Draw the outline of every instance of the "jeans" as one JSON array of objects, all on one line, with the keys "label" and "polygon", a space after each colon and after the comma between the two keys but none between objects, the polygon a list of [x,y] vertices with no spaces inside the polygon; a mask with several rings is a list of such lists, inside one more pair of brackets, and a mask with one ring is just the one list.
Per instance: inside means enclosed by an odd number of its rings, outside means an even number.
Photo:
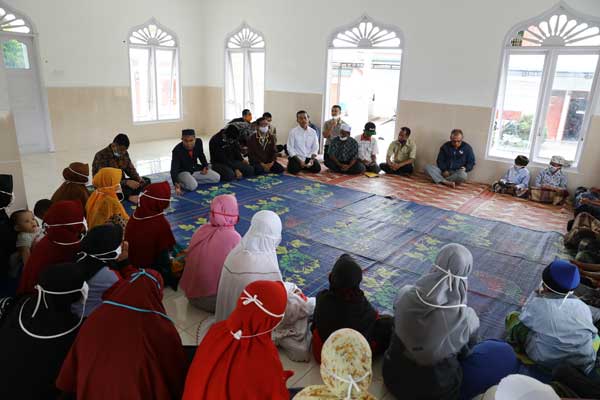
[{"label": "jeans", "polygon": [[235,169],[239,169],[244,177],[251,177],[255,174],[253,166],[246,164],[241,161],[236,160],[229,165],[221,164],[213,164],[212,168],[219,173],[222,182],[226,182],[234,180],[236,177],[235,173]]},{"label": "jeans", "polygon": [[[295,175],[299,173],[303,169],[309,172],[316,173],[321,172],[321,167],[317,159],[313,159],[313,165],[310,167],[306,167],[302,168],[300,164],[300,159],[296,156],[288,158],[288,172]],[[312,160],[309,158],[305,158],[305,164]]]},{"label": "jeans", "polygon": [[349,174],[353,175],[360,174],[364,173],[366,169],[364,164],[359,161],[355,162],[348,170],[344,171],[330,158],[329,158],[323,163],[331,170],[338,173]]},{"label": "jeans", "polygon": [[392,170],[389,164],[385,163],[382,163],[378,166],[387,174],[389,174],[404,175],[413,173],[414,169],[413,164],[404,165],[397,170],[396,171]]},{"label": "jeans", "polygon": [[195,191],[199,183],[200,184],[217,183],[220,179],[220,175],[216,172],[214,170],[208,169],[207,174],[203,174],[199,171],[197,171],[192,174],[186,171],[179,173],[177,177],[178,182],[179,182],[184,190],[189,191]]},{"label": "jeans", "polygon": [[444,182],[450,182],[461,183],[466,181],[468,176],[466,171],[461,169],[452,171],[447,171],[451,174],[446,178],[443,177],[442,172],[437,166],[433,165],[427,165],[425,168],[426,173],[431,177],[433,181],[437,184]]}]

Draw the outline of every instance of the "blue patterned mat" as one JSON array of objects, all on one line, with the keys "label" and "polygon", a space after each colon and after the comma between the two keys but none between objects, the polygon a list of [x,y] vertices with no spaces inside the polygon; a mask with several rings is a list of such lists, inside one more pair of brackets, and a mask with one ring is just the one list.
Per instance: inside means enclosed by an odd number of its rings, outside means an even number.
[{"label": "blue patterned mat", "polygon": [[[284,278],[301,286],[307,295],[313,296],[328,285],[328,274],[337,257],[344,253],[353,254],[364,269],[363,288],[374,305],[382,312],[391,313],[395,296],[401,286],[415,282],[419,276],[428,271],[440,247],[451,242],[461,243],[470,249],[474,256],[475,268],[469,280],[469,304],[477,311],[481,321],[481,338],[500,338],[504,329],[504,316],[509,312],[518,309],[539,283],[541,272],[546,265],[563,251],[562,236],[554,232],[539,232],[500,222],[490,221],[436,208],[284,175],[266,175],[227,184],[205,185],[181,197],[174,197],[167,215],[179,245],[186,246],[196,229],[207,221],[210,202],[215,196],[227,193],[236,195],[240,208],[240,223],[235,227],[242,235],[247,231],[252,214],[260,210],[271,210],[280,215],[284,228],[283,239],[278,251],[280,266]],[[167,173],[150,176],[153,182],[170,180]]]}]

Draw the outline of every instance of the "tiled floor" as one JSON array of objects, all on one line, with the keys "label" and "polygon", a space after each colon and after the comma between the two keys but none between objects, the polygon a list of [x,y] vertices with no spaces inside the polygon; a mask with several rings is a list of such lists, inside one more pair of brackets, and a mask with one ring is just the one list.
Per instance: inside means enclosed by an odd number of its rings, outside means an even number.
[{"label": "tiled floor", "polygon": [[[497,195],[489,192],[486,185],[471,183],[465,184],[453,190],[431,184],[427,178],[421,174],[410,177],[384,176],[377,178],[367,178],[363,176],[351,177],[330,172],[324,168],[324,172],[318,175],[300,174],[307,178],[386,196],[390,196],[489,219],[494,219],[524,226],[533,229],[562,231],[571,213],[568,208],[546,206],[518,200],[511,197]],[[59,153],[26,155],[22,157],[28,201],[31,207],[39,198],[50,197],[62,181],[61,172],[71,161],[91,162],[97,149],[72,149]],[[184,344],[196,344],[196,331],[201,322],[208,318],[209,314],[192,307],[182,293],[166,289],[163,302],[168,313],[173,319]],[[170,165],[170,150],[179,141],[176,139],[134,144],[130,150],[130,154],[139,172],[144,175],[168,170]],[[309,363],[298,363],[290,361],[285,355],[281,354],[282,362],[285,368],[294,371],[295,375],[288,380],[288,387],[300,387],[321,383],[318,365],[313,360]],[[374,377],[370,392],[379,399],[394,399],[386,390],[381,375],[381,356],[374,361]]]}]

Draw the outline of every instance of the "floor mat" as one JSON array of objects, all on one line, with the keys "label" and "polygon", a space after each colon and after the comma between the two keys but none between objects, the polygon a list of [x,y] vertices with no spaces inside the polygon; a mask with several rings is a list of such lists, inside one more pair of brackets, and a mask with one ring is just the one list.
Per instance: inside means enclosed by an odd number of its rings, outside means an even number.
[{"label": "floor mat", "polygon": [[[307,295],[313,296],[328,286],[328,275],[336,259],[345,252],[353,255],[364,269],[363,290],[381,312],[392,313],[394,300],[399,288],[406,284],[414,283],[421,275],[428,272],[440,248],[450,242],[461,243],[470,249],[474,257],[474,268],[470,280],[468,303],[479,313],[482,326],[481,333],[483,338],[502,337],[505,313],[520,308],[530,292],[536,288],[543,267],[563,251],[560,233],[536,231],[501,222],[478,218],[453,211],[315,181],[287,175],[266,175],[250,179],[223,184],[203,185],[193,192],[174,198],[166,215],[172,226],[178,245],[185,247],[198,227],[208,222],[210,203],[215,196],[226,193],[236,195],[240,209],[240,221],[236,228],[241,235],[247,231],[253,214],[260,210],[272,210],[281,217],[284,228],[282,241],[277,251],[283,277],[301,286]],[[155,182],[169,177],[164,175],[151,177]],[[475,185],[465,193],[479,191]],[[388,179],[383,177],[372,180],[382,182]]]}]

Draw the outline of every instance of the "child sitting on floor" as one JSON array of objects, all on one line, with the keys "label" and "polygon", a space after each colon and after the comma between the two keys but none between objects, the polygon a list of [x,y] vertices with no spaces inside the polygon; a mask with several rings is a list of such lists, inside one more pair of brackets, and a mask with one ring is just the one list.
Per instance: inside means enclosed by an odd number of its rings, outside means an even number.
[{"label": "child sitting on floor", "polygon": [[17,210],[11,214],[10,219],[12,227],[17,233],[16,245],[17,253],[11,257],[10,274],[11,276],[16,277],[19,271],[29,258],[30,252],[39,229],[38,225],[33,213],[28,210]]},{"label": "child sitting on floor", "polygon": [[373,306],[369,302],[360,288],[360,283],[362,279],[362,269],[350,255],[344,253],[337,260],[329,276],[329,289],[324,290],[317,294],[316,303],[313,319],[312,331],[313,335],[312,342],[312,350],[315,358],[319,363],[323,344],[333,332],[343,328],[351,328],[361,333],[369,343],[374,354],[382,354],[388,346],[393,328],[393,318],[389,316],[380,316]]},{"label": "child sitting on floor", "polygon": [[511,194],[517,197],[523,197],[527,194],[530,178],[530,173],[526,167],[530,160],[525,156],[519,154],[516,158],[513,166],[507,170],[503,177],[492,185],[492,190],[497,193],[507,194]]},{"label": "child sitting on floor", "polygon": [[591,312],[587,305],[571,294],[579,286],[580,276],[577,267],[567,261],[557,260],[544,269],[540,289],[532,294],[523,307],[521,313],[515,312],[508,315],[506,321],[508,342],[514,346],[516,351],[546,369],[551,370],[560,364],[570,365],[588,375],[594,371],[596,356],[600,343],[597,330],[593,323]]}]

